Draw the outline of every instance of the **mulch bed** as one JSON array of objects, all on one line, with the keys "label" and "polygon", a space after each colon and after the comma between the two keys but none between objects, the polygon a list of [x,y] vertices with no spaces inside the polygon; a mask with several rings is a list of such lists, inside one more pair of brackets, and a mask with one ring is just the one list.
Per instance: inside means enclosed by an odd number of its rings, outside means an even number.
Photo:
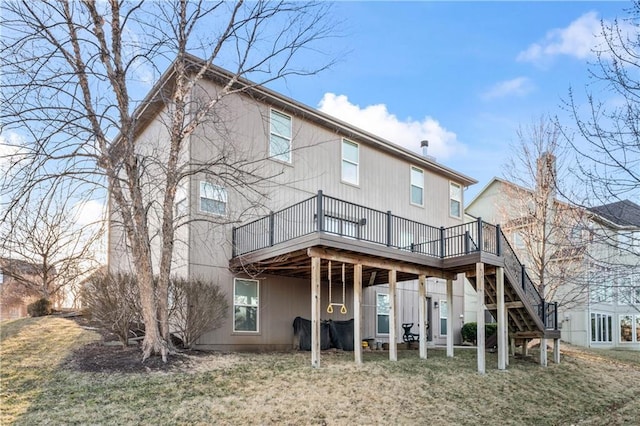
[{"label": "mulch bed", "polygon": [[[170,355],[166,363],[158,356],[151,356],[142,363],[142,352],[140,344],[125,346],[118,344],[117,336],[93,323],[83,316],[73,316],[68,318],[74,320],[82,327],[98,333],[103,337],[101,341],[83,346],[74,352],[65,362],[65,367],[76,371],[106,373],[134,373],[157,372],[166,372],[185,367],[189,360],[186,356],[180,353]],[[197,355],[199,351],[188,351],[190,355]]]}]

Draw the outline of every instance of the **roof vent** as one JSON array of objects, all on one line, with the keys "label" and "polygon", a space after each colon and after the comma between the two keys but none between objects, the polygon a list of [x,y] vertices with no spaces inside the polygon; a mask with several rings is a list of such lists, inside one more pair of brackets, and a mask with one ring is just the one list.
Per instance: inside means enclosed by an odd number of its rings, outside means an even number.
[{"label": "roof vent", "polygon": [[422,155],[427,159],[434,162],[436,161],[435,157],[428,155],[428,151],[429,141],[427,140],[422,140],[420,144],[422,149]]}]

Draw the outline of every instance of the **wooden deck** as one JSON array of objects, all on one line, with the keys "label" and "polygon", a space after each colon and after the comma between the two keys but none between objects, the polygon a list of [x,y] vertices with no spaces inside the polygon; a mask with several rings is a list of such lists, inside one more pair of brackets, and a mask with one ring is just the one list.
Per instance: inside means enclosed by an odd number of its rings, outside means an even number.
[{"label": "wooden deck", "polygon": [[[303,278],[311,281],[312,300],[319,299],[320,276],[326,276],[329,260],[347,264],[345,281],[354,283],[354,304],[360,303],[362,287],[389,283],[391,303],[395,303],[395,286],[398,281],[418,280],[420,293],[424,296],[426,277],[435,277],[447,280],[448,297],[451,293],[451,284],[458,274],[463,273],[475,288],[479,296],[478,329],[484,334],[484,308],[488,309],[498,321],[499,345],[506,352],[507,337],[529,340],[534,338],[553,339],[558,345],[561,333],[557,328],[557,305],[544,302],[499,227],[481,221],[445,228],[421,224],[332,198],[332,226],[325,221],[327,201],[320,191],[318,196],[233,230],[234,256],[230,261],[230,269],[236,273],[247,273],[252,276],[265,274]],[[312,321],[319,335],[320,312],[318,302],[316,307],[312,302]],[[390,332],[390,360],[396,356],[394,329]],[[312,365],[319,366],[319,346],[312,348]],[[336,217],[349,217],[349,227],[335,226]],[[395,233],[414,237],[409,243],[399,243]],[[426,340],[420,342],[420,354],[426,358]],[[285,222],[290,228],[279,226],[279,215],[287,216]],[[453,351],[452,333],[448,333],[447,347]],[[425,306],[420,306],[421,324],[425,321]],[[483,372],[483,357],[479,353],[478,370]],[[361,360],[361,351],[356,350],[356,361]],[[361,341],[356,331],[355,342]],[[334,212],[341,209],[349,214]],[[478,346],[485,346],[478,340]],[[337,276],[337,268],[332,271]]]}]

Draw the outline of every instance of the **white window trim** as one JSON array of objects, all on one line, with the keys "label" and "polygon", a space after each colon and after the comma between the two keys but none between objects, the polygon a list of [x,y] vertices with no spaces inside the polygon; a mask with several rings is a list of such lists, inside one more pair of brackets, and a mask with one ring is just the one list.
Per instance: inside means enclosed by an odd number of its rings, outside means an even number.
[{"label": "white window trim", "polygon": [[[287,164],[292,164],[292,157],[293,129],[293,117],[278,110],[271,108],[269,110],[269,137],[268,144],[269,158],[275,161]],[[277,158],[277,154],[271,153],[271,134],[284,139],[288,139],[289,143],[289,156],[288,160],[284,160],[280,158]],[[291,135],[290,137],[282,135],[274,131],[272,124],[272,114],[273,112],[289,118]]]},{"label": "white window trim", "polygon": [[[448,204],[449,210],[449,216],[453,218],[461,219],[463,214],[463,205],[462,201],[463,195],[463,189],[462,185],[452,181],[449,181],[449,206]],[[459,216],[455,216],[451,214],[451,201],[458,201],[460,205],[459,212],[460,210],[460,214]],[[459,199],[455,199],[451,197],[451,186],[456,186],[459,188],[460,192],[460,197]]]},{"label": "white window trim", "polygon": [[[638,333],[637,329],[640,325],[638,322],[638,318],[640,318],[640,315],[631,313],[625,314],[619,314],[617,324],[617,341],[622,345],[631,345],[635,344],[640,343],[640,340],[638,340]],[[631,317],[631,333],[632,341],[622,341],[621,330],[622,317]]]},{"label": "white window trim", "polygon": [[[380,295],[384,295],[390,298],[389,293],[377,292],[375,294],[376,300],[375,298],[376,304],[375,303],[376,308],[375,329],[377,337],[378,336],[388,336],[390,333],[379,332],[378,327],[378,316],[383,315],[387,315],[385,316],[390,317],[390,314],[379,313],[378,308],[378,296]],[[392,325],[389,320],[389,330],[392,326]]]},{"label": "white window trim", "polygon": [[[205,180],[200,180],[198,187],[199,194],[198,199],[198,211],[201,213],[216,216],[222,217],[226,217],[228,212],[228,193],[225,187],[213,183]],[[223,190],[227,198],[224,202],[225,206],[225,213],[221,214],[204,210],[202,208],[203,188],[203,184],[208,184],[219,188]],[[213,199],[216,201],[221,201],[217,200]]]},{"label": "white window trim", "polygon": [[[439,320],[438,324],[440,335],[441,336],[447,336],[447,329],[446,322],[443,330],[442,326],[442,320],[448,321],[448,311],[449,307],[446,300],[440,300],[439,303]],[[443,317],[443,311],[442,306],[446,306],[446,308]]]},{"label": "white window trim", "polygon": [[[244,334],[260,334],[260,280],[241,278],[234,278],[232,299],[232,323],[233,333]],[[256,330],[236,330],[235,326],[236,326],[235,310],[236,306],[243,306],[254,307],[251,305],[238,305],[235,303],[236,289],[236,284],[238,280],[255,282],[257,286],[257,295],[258,303],[256,307]]]},{"label": "white window trim", "polygon": [[[418,167],[414,166],[410,166],[410,204],[413,205],[423,207],[425,204],[425,189],[424,191],[425,183],[424,185],[425,179],[425,175],[424,170]],[[412,190],[413,186],[421,189],[422,197],[422,203],[415,203],[412,198],[413,192]],[[422,177],[422,186],[414,185],[412,181],[412,174],[413,170],[419,171]]]},{"label": "white window trim", "polygon": [[[589,342],[593,345],[611,345],[615,340],[613,334],[616,333],[614,319],[614,315],[610,313],[596,312],[595,311],[590,313],[589,320]],[[601,339],[598,341],[598,329],[601,325],[601,320],[604,320],[605,326],[601,331]],[[609,333],[608,326],[609,320],[611,323],[611,336]],[[595,320],[596,330],[593,329],[593,316],[595,316]],[[618,322],[618,335],[619,333],[619,320]],[[594,338],[594,333],[595,335],[595,341]]]},{"label": "white window trim", "polygon": [[[341,182],[350,185],[359,186],[359,174],[360,166],[359,168],[360,160],[360,144],[349,139],[342,138],[341,143],[341,159],[340,166]],[[345,142],[355,145],[357,147],[358,155],[358,162],[354,163],[354,162],[345,158],[344,152],[344,148]],[[344,179],[343,170],[343,163],[346,162],[356,166],[356,183]]]}]

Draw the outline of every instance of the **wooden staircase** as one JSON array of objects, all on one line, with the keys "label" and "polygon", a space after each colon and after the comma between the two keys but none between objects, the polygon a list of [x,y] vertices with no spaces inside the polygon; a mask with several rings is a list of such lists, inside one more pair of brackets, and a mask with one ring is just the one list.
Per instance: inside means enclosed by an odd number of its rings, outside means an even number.
[{"label": "wooden staircase", "polygon": [[[514,270],[505,259],[504,274],[504,298],[508,321],[508,332],[511,337],[528,339],[535,338],[560,338],[560,332],[557,328],[557,307],[555,303],[545,303],[534,287],[527,288],[526,284],[530,284],[530,279],[522,269]],[[491,313],[493,317],[497,319],[497,295],[496,272],[498,267],[488,265],[485,269],[484,286],[484,300],[485,308]],[[476,280],[475,271],[468,271],[466,275],[472,286],[476,289]]]}]

